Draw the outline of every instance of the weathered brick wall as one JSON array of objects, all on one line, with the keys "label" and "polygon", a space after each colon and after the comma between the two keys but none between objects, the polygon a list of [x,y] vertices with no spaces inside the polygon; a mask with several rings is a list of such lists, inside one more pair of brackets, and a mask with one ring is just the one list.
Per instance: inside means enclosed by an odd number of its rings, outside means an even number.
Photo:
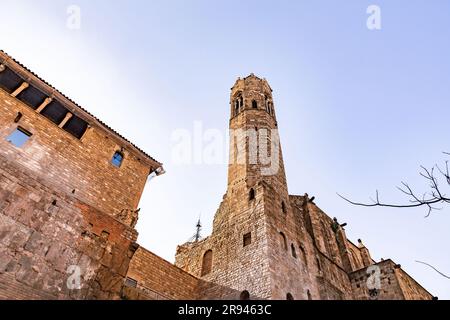
[{"label": "weathered brick wall", "polygon": [[[134,255],[129,267],[127,277],[137,281],[137,287],[144,295],[144,299],[155,299],[192,300],[197,299],[197,287],[199,283],[199,279],[168,262],[149,251],[141,247],[139,247]],[[132,294],[128,293],[128,297],[133,298]]]},{"label": "weathered brick wall", "polygon": [[[137,236],[134,230],[109,216],[72,197],[40,183],[37,179],[24,173],[23,168],[15,162],[10,162],[0,155],[0,252],[0,299],[120,299],[120,291],[133,251],[133,244]],[[76,266],[80,268],[81,274],[80,289],[70,290],[66,284],[72,271],[68,270],[69,266]]]},{"label": "weathered brick wall", "polygon": [[[86,203],[113,216],[130,225],[134,223],[135,216],[132,211],[136,209],[150,170],[148,166],[141,162],[134,153],[125,151],[125,157],[122,165],[119,169],[111,164],[112,155],[121,148],[112,138],[103,132],[94,128],[88,130],[81,141],[60,128],[55,124],[0,88],[0,155],[11,161],[17,162],[46,185],[50,185],[67,194],[72,194],[81,201]],[[17,148],[5,139],[19,126],[33,134],[23,148]],[[19,112],[23,115],[18,123],[13,122]]]}]

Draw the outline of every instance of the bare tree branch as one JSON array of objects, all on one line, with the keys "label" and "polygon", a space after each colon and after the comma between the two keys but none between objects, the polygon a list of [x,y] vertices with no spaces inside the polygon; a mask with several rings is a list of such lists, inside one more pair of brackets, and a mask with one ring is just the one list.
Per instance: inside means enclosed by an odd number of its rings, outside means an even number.
[{"label": "bare tree branch", "polygon": [[[403,208],[426,207],[428,210],[426,217],[429,217],[433,210],[441,210],[442,208],[435,207],[436,204],[450,204],[450,198],[444,192],[440,186],[439,178],[436,174],[436,169],[443,178],[446,184],[450,187],[450,180],[449,161],[445,161],[445,169],[441,169],[437,164],[430,169],[428,169],[422,165],[419,173],[429,184],[429,191],[425,193],[421,196],[417,195],[407,183],[401,181],[402,187],[397,187],[402,193],[409,197],[409,204],[395,204],[383,203],[380,199],[378,189],[376,192],[376,198],[375,200],[371,198],[372,203],[363,203],[352,201],[338,193],[338,196],[353,205],[368,207],[380,207]],[[447,151],[443,153],[447,155],[450,155]]]},{"label": "bare tree branch", "polygon": [[419,261],[416,260],[417,263],[423,264],[431,268],[442,276],[448,279],[450,279],[450,277],[444,274],[438,270],[433,266],[427,263]]}]

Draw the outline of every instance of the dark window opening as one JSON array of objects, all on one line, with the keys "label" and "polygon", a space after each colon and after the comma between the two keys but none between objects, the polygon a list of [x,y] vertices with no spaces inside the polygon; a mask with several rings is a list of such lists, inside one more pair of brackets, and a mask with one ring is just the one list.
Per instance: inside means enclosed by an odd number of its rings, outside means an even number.
[{"label": "dark window opening", "polygon": [[246,290],[245,290],[241,292],[240,296],[240,300],[247,301],[245,300],[250,300],[250,293]]},{"label": "dark window opening", "polygon": [[201,276],[204,276],[212,272],[212,264],[213,254],[212,250],[207,250],[209,251],[206,251],[203,257],[202,265],[202,269]]},{"label": "dark window opening", "polygon": [[292,256],[295,258],[297,258],[297,255],[296,250],[294,244],[291,244],[291,248]]},{"label": "dark window opening", "polygon": [[83,136],[88,127],[88,124],[83,120],[76,116],[72,116],[69,120],[64,126],[63,129],[74,136],[79,139]]},{"label": "dark window opening", "polygon": [[53,200],[52,203],[53,206],[56,206],[57,204],[57,200]]},{"label": "dark window opening", "polygon": [[112,164],[117,167],[120,167],[122,164],[124,156],[123,155],[121,152],[117,151],[113,156],[112,160],[111,161]]},{"label": "dark window opening", "polygon": [[22,80],[18,75],[8,68],[4,68],[6,69],[2,72],[0,72],[0,87],[2,88],[9,93],[13,93],[23,82],[23,78]]},{"label": "dark window opening", "polygon": [[235,106],[235,115],[237,115],[241,110],[241,109],[244,105],[244,101],[241,93],[239,93],[235,100],[234,104]]},{"label": "dark window opening", "polygon": [[257,109],[258,107],[257,101],[255,100],[253,100],[252,103],[252,108]]},{"label": "dark window opening", "polygon": [[294,298],[292,294],[291,293],[287,293],[286,298],[286,300],[294,300]]},{"label": "dark window opening", "polygon": [[307,294],[308,300],[313,300],[312,297],[311,292],[310,294],[310,290],[307,290]]},{"label": "dark window opening", "polygon": [[280,240],[283,248],[286,252],[288,249],[286,237],[283,232],[278,233],[280,234]]},{"label": "dark window opening", "polygon": [[131,278],[127,277],[125,281],[125,286],[129,287],[136,288],[138,283],[137,281]]},{"label": "dark window opening", "polygon": [[21,148],[29,139],[32,135],[31,133],[24,129],[20,127],[17,128],[17,129],[8,136],[7,141],[11,143],[15,146],[19,148]]},{"label": "dark window opening", "polygon": [[251,244],[252,240],[251,235],[251,233],[248,233],[244,235],[243,238],[243,246],[245,247]]},{"label": "dark window opening", "polygon": [[46,95],[39,90],[32,86],[29,86],[28,88],[17,95],[17,98],[26,104],[30,107],[35,110],[44,102],[47,97],[47,95]]},{"label": "dark window opening", "polygon": [[44,116],[56,124],[59,125],[64,119],[68,112],[66,108],[60,103],[56,101],[52,101],[51,103],[47,105],[41,113]]},{"label": "dark window opening", "polygon": [[252,188],[251,187],[249,194],[249,199],[250,201],[255,199],[255,190]]}]

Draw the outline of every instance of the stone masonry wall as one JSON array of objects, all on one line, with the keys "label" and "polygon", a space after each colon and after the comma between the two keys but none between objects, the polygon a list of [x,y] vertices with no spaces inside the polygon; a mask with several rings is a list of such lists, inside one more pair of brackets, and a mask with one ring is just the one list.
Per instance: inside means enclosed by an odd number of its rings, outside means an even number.
[{"label": "stone masonry wall", "polygon": [[[10,162],[0,155],[0,252],[0,299],[119,299],[121,287],[134,251],[133,244],[137,236],[134,230],[120,222],[71,196],[66,195],[41,183],[32,176],[25,174],[22,167],[15,162]],[[68,287],[66,283],[75,283],[70,281],[74,271],[70,266],[79,267],[81,288]]]},{"label": "stone masonry wall", "polygon": [[[266,258],[267,252],[267,239],[265,235],[266,225],[263,212],[262,193],[257,187],[257,196],[252,202],[240,203],[242,211],[231,214],[229,201],[233,200],[226,196],[216,215],[214,228],[215,232],[209,237],[199,242],[185,244],[178,247],[175,264],[184,270],[215,286],[206,297],[212,299],[238,299],[241,292],[247,290],[253,299],[264,299],[270,297],[269,266]],[[202,265],[204,253],[212,249],[212,268],[209,274],[202,275]],[[244,247],[244,235],[251,233],[251,243]]]},{"label": "stone masonry wall", "polygon": [[[131,262],[127,276],[129,278],[137,281],[137,288],[142,292],[145,299],[164,300],[168,299],[181,300],[193,300],[197,298],[197,287],[199,284],[199,279],[168,262],[149,251],[141,247],[137,250]],[[128,298],[135,298],[132,293],[128,293]]]}]

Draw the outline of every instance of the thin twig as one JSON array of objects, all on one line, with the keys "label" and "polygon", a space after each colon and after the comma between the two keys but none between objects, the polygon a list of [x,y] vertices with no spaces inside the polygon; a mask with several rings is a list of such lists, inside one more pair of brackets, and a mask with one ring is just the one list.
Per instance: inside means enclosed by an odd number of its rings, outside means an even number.
[{"label": "thin twig", "polygon": [[450,277],[444,274],[438,270],[433,266],[427,263],[420,261],[418,261],[416,260],[417,263],[423,264],[431,268],[441,275],[442,276],[448,279],[450,279]]}]

